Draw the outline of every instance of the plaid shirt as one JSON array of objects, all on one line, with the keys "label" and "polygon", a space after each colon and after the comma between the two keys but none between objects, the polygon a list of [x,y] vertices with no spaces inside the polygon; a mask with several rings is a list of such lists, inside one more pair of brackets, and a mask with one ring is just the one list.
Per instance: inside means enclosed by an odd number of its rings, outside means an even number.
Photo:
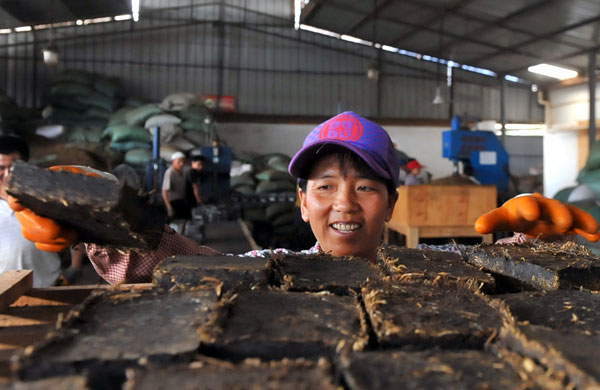
[{"label": "plaid shirt", "polygon": [[218,251],[208,247],[200,245],[191,239],[178,234],[166,224],[158,248],[154,250],[124,249],[109,248],[94,244],[85,244],[87,255],[99,275],[111,284],[126,283],[142,283],[151,281],[154,268],[166,258],[177,255],[220,255]]}]

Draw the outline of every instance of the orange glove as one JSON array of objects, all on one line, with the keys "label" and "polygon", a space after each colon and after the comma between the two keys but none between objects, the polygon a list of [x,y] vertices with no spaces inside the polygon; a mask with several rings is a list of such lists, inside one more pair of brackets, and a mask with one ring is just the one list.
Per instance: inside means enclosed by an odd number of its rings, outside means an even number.
[{"label": "orange glove", "polygon": [[[23,236],[27,239],[34,242],[37,248],[44,251],[55,252],[59,252],[70,247],[78,241],[78,234],[76,230],[59,225],[55,220],[41,216],[21,205],[16,198],[9,196],[8,201],[10,207],[15,211],[15,215],[21,224]],[[63,171],[97,177],[102,177],[109,175],[91,168],[80,166],[63,165],[50,167],[49,169],[55,171]]]},{"label": "orange glove", "polygon": [[35,213],[31,210],[23,207],[16,198],[9,196],[8,201],[10,207],[15,211],[15,215],[21,224],[23,236],[27,239],[34,242],[36,247],[41,250],[51,252],[59,252],[70,247],[77,242],[78,238],[77,231],[60,226],[55,220],[43,217]]},{"label": "orange glove", "polygon": [[521,232],[531,238],[541,237],[550,238],[563,235],[578,234],[590,241],[595,242],[599,240],[598,223],[590,214],[572,205],[564,204],[557,200],[543,197],[539,192],[532,195],[522,196],[510,199],[501,206],[479,217],[475,222],[475,230],[481,234],[486,234],[501,230],[506,230],[514,232]]}]

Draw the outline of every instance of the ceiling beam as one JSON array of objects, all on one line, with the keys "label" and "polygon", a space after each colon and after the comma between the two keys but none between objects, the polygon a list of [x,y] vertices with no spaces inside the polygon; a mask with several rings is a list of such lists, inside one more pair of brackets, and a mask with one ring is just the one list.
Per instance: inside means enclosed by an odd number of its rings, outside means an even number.
[{"label": "ceiling beam", "polygon": [[[453,13],[469,4],[475,0],[458,0],[448,8],[442,9],[435,7],[437,11],[433,16],[423,23],[422,22],[423,26],[416,27],[400,36],[392,40],[392,46],[396,46],[403,41],[414,35],[420,31],[425,29],[424,26],[428,26],[432,24],[442,17],[445,13]],[[414,4],[417,4],[422,7],[424,5],[422,1],[410,0],[408,1]],[[434,6],[431,6],[425,5],[430,8],[434,8]]]},{"label": "ceiling beam", "polygon": [[326,0],[312,0],[302,9],[300,19],[302,24],[308,22],[311,17],[316,14],[321,7],[325,4]]},{"label": "ceiling beam", "polygon": [[[470,37],[464,37],[460,35],[449,32],[445,32],[444,36],[460,39],[476,44],[492,48],[498,51],[505,49],[505,47],[486,41]],[[381,20],[385,20],[394,23],[405,25],[416,28],[423,28],[421,29],[435,34],[439,34],[439,30],[428,26],[423,26],[415,22],[415,23],[397,19],[388,15],[379,17]],[[541,60],[540,56],[530,53],[515,50],[515,53],[527,57],[534,59],[537,61]],[[387,40],[381,39],[379,43],[394,46],[394,44]],[[327,6],[335,8],[340,8],[340,6],[331,1]],[[421,53],[436,56],[436,52],[426,52],[422,51]],[[474,65],[470,62],[460,61],[470,65]],[[358,9],[351,9],[351,11],[360,12]],[[438,50],[437,44],[436,46],[436,51]],[[348,10],[346,6],[345,10]],[[361,37],[367,39],[369,38]]]},{"label": "ceiling beam", "polygon": [[[505,23],[517,17],[531,12],[537,10],[541,7],[545,6],[551,3],[556,2],[556,0],[541,0],[516,10],[501,18],[485,23],[480,27],[465,34],[462,36],[477,36],[487,30],[491,27],[503,27]],[[455,40],[446,43],[451,47],[455,47],[459,45],[464,41],[461,40]]]},{"label": "ceiling beam", "polygon": [[[491,24],[495,22],[493,19],[485,19],[478,17],[457,9],[457,10],[452,11],[452,14],[469,21],[477,22],[483,24],[482,30]],[[573,41],[566,42],[556,37],[553,37],[546,40],[561,44],[570,45],[576,48],[581,49],[587,49],[588,47],[584,45],[575,43],[571,42]],[[522,29],[517,26],[511,26],[506,28],[518,33],[525,35],[529,37],[538,37],[538,35],[526,30]],[[438,7],[434,5],[427,2],[422,2],[418,0],[404,0],[409,1],[431,9],[437,9]],[[504,27],[502,24],[497,27]]]},{"label": "ceiling beam", "polygon": [[[594,46],[583,49],[578,50],[567,54],[555,57],[545,59],[545,61],[552,62],[558,62],[589,53],[591,51],[596,50],[600,50],[600,44]],[[515,68],[506,71],[506,73],[512,73],[527,70],[528,66],[523,67]],[[573,67],[576,68],[580,71],[583,71],[583,69],[575,66]]]},{"label": "ceiling beam", "polygon": [[8,12],[2,5],[2,1],[0,1],[0,22],[1,20],[0,28],[10,28],[18,26],[23,25],[22,20],[18,19]]},{"label": "ceiling beam", "polygon": [[[565,26],[561,28],[525,41],[515,45],[498,50],[496,52],[485,55],[472,60],[469,62],[473,65],[476,65],[484,61],[497,56],[504,53],[511,52],[515,52],[521,47],[529,45],[533,43],[538,42],[563,33],[583,26],[588,24],[593,23],[600,21],[600,16],[596,16],[570,25]],[[589,51],[591,49],[586,47],[585,51]]]},{"label": "ceiling beam", "polygon": [[[350,35],[364,25],[368,20],[376,17],[382,9],[386,8],[386,7],[395,0],[384,0],[381,4],[377,4],[372,11],[362,16],[359,21],[352,26],[348,29],[342,34],[346,34]],[[371,40],[375,39],[373,37]]]}]

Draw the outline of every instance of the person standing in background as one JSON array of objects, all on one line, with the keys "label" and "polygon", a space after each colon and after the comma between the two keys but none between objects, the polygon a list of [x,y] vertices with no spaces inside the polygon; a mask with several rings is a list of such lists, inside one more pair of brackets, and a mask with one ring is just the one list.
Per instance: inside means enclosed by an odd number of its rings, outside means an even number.
[{"label": "person standing in background", "polygon": [[205,202],[201,189],[202,183],[205,175],[204,168],[205,157],[201,155],[200,150],[195,150],[190,153],[191,169],[187,171],[186,179],[190,201],[190,204],[196,206]]},{"label": "person standing in background", "polygon": [[425,167],[419,163],[416,159],[412,159],[406,164],[406,168],[408,171],[404,184],[407,185],[418,185],[423,184],[423,182],[419,175],[421,173],[421,169]]},{"label": "person standing in background", "polygon": [[186,185],[185,174],[183,168],[185,161],[185,155],[180,152],[175,152],[171,157],[171,165],[165,173],[162,186],[162,193],[163,199],[167,208],[167,214],[171,220],[176,219],[190,219],[191,215],[190,207],[186,198],[185,185]]},{"label": "person standing in background", "polygon": [[55,253],[47,252],[37,249],[34,242],[30,241],[23,236],[21,225],[17,219],[13,210],[9,207],[7,189],[9,172],[13,162],[17,160],[27,161],[29,157],[29,148],[25,140],[9,131],[3,131],[0,135],[0,273],[10,270],[24,270],[29,269],[33,270],[33,287],[46,287],[54,285],[60,273],[60,257]]}]

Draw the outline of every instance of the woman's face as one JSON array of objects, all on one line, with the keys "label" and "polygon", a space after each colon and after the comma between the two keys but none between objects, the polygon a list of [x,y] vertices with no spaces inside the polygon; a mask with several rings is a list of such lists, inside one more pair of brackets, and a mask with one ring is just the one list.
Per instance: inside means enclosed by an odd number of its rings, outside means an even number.
[{"label": "woman's face", "polygon": [[337,155],[330,155],[317,162],[310,173],[306,189],[306,193],[300,192],[302,218],[305,222],[309,222],[322,250],[335,256],[359,256],[374,261],[376,257],[377,248],[380,244],[385,223],[390,220],[397,196],[390,197],[384,183],[360,175],[355,168],[349,167],[343,170],[340,166]]}]

